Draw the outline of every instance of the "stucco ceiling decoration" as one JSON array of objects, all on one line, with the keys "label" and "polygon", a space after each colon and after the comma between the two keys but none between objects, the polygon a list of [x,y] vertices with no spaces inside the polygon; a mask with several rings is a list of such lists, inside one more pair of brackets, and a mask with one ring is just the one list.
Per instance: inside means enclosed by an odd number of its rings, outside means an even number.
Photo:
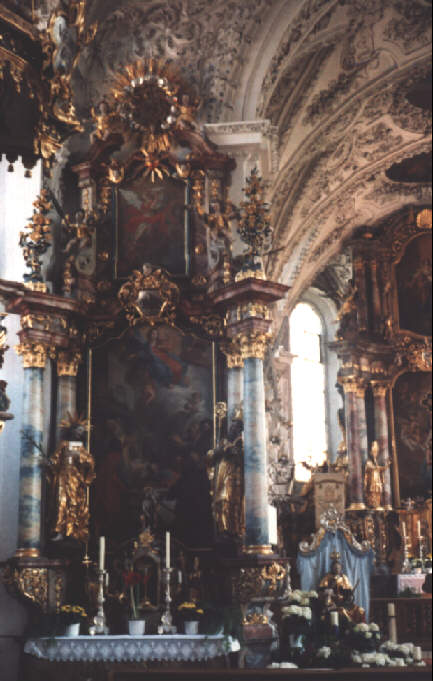
[{"label": "stucco ceiling decoration", "polygon": [[[276,54],[264,82],[263,97],[258,109],[261,116],[270,118],[279,128],[281,165],[274,182],[272,194],[275,247],[285,249],[269,260],[269,270],[293,286],[290,297],[294,301],[356,227],[363,223],[372,224],[377,218],[406,204],[431,200],[431,186],[391,182],[384,173],[392,164],[427,152],[431,145],[431,112],[408,102],[407,92],[417,91],[417,84],[426,80],[431,69],[431,3],[422,0],[406,3],[395,0],[317,1],[308,5],[317,11],[295,31],[292,26]],[[299,88],[298,98],[284,86],[302,78],[307,88]],[[322,47],[324,58],[310,71],[313,57]]]},{"label": "stucco ceiling decoration", "polygon": [[80,65],[80,71],[76,79],[76,88],[81,90],[80,99],[95,105],[109,88],[112,76],[124,65],[145,57],[159,58],[165,61],[174,61],[181,68],[186,79],[196,88],[203,100],[203,110],[209,121],[223,120],[225,110],[229,111],[231,94],[238,87],[239,75],[245,55],[260,29],[261,19],[279,0],[251,0],[246,1],[204,0],[88,0],[88,21],[98,21],[99,29],[94,41]]}]

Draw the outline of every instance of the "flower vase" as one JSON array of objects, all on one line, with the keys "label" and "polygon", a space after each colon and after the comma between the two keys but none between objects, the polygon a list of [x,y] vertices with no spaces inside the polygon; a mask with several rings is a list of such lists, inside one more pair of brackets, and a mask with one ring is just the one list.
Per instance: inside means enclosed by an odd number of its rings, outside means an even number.
[{"label": "flower vase", "polygon": [[289,637],[289,642],[290,648],[295,649],[303,649],[303,635],[290,634]]},{"label": "flower vase", "polygon": [[199,622],[197,621],[185,621],[184,624],[184,630],[186,635],[191,635],[189,636],[198,635],[199,631]]},{"label": "flower vase", "polygon": [[74,637],[79,636],[80,632],[80,623],[74,623],[66,626],[65,634],[63,634],[67,637]]},{"label": "flower vase", "polygon": [[128,623],[128,627],[129,635],[132,636],[143,636],[145,633],[145,620],[129,620]]}]

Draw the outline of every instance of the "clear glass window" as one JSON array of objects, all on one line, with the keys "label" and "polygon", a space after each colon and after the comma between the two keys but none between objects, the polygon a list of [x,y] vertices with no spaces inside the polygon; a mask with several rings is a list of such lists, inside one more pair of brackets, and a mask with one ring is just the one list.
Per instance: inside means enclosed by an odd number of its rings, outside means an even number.
[{"label": "clear glass window", "polygon": [[325,392],[326,388],[325,367],[322,361],[322,337],[323,331],[322,320],[312,306],[306,303],[299,303],[295,308],[290,317],[290,346],[293,357],[291,371],[292,412],[293,420],[293,445],[295,468],[295,479],[299,481],[308,481],[312,473],[301,463],[304,462],[311,467],[322,464],[325,460],[327,455],[326,402]]}]

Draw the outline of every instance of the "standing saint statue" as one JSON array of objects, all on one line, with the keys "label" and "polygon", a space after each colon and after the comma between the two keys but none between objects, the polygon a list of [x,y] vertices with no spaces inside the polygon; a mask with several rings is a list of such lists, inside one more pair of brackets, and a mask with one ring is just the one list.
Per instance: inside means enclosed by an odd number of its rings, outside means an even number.
[{"label": "standing saint statue", "polygon": [[229,430],[227,439],[223,438],[214,450],[210,450],[207,455],[208,471],[209,478],[213,486],[213,510],[217,531],[220,536],[240,537],[243,533],[244,524],[243,483],[243,424],[242,415],[239,410],[235,415]]},{"label": "standing saint statue", "polygon": [[388,462],[386,465],[379,465],[378,462],[379,446],[377,441],[374,441],[371,447],[371,458],[366,462],[364,481],[365,493],[365,497],[368,507],[379,510],[383,509],[383,497],[385,480],[384,476],[387,469],[390,465]]},{"label": "standing saint statue", "polygon": [[[89,531],[89,508],[88,489],[95,478],[95,467],[92,455],[84,446],[77,432],[77,424],[82,425],[77,416],[75,424],[63,431],[63,438],[49,462],[49,473],[52,497],[55,505],[52,515],[52,541],[59,541],[68,537],[83,542],[88,541]],[[75,435],[74,440],[70,439],[70,435]]]}]

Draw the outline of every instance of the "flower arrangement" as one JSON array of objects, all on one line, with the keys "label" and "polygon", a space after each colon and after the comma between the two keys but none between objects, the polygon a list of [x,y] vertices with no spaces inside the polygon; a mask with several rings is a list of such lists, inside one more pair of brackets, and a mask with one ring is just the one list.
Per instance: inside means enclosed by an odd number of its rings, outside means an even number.
[{"label": "flower arrangement", "polygon": [[376,650],[381,640],[381,635],[379,626],[375,623],[358,623],[347,631],[347,641],[352,649],[365,652]]},{"label": "flower arrangement", "polygon": [[67,626],[84,622],[87,617],[87,613],[81,606],[75,605],[63,605],[57,614],[57,618],[60,625]]},{"label": "flower arrangement", "polygon": [[318,597],[317,592],[311,591],[305,591],[295,590],[290,593],[286,600],[287,605],[284,606],[281,611],[282,620],[286,631],[291,634],[301,635],[307,633],[311,626],[313,614],[312,601],[316,601]]},{"label": "flower arrangement", "polygon": [[130,613],[129,618],[132,620],[136,620],[141,618],[141,609],[140,605],[141,601],[141,586],[146,587],[150,578],[149,575],[131,569],[123,573],[123,578],[125,589],[129,591],[129,597]]},{"label": "flower arrangement", "polygon": [[177,611],[179,618],[183,621],[200,621],[204,614],[204,609],[194,602],[193,601],[189,602],[183,602],[178,606]]}]

